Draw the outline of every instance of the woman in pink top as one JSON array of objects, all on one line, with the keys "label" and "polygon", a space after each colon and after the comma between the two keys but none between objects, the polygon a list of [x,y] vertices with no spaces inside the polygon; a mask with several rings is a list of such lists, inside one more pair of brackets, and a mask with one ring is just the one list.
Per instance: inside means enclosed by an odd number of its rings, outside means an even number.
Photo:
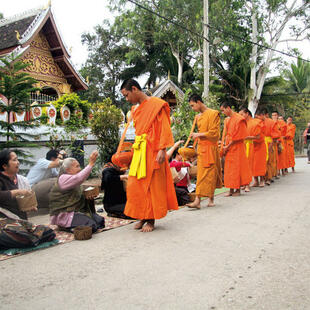
[{"label": "woman in pink top", "polygon": [[91,155],[90,154],[89,164],[82,170],[77,160],[73,158],[66,158],[64,161],[60,170],[58,179],[49,194],[49,206],[51,218],[51,224],[54,224],[64,228],[71,229],[78,226],[91,226],[94,233],[99,228],[104,228],[104,218],[96,214],[93,197],[86,199],[83,194],[83,190],[81,185],[88,177],[96,161],[98,155],[98,151],[93,151]]}]

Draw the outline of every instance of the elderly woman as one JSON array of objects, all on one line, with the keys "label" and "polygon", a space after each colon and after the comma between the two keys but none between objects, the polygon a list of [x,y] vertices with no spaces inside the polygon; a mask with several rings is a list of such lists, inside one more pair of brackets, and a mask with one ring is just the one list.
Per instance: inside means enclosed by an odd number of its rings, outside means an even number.
[{"label": "elderly woman", "polygon": [[51,218],[51,223],[70,230],[78,226],[91,226],[94,233],[99,228],[104,228],[104,218],[98,215],[95,211],[93,197],[89,199],[85,199],[81,184],[88,178],[95,163],[98,155],[98,151],[93,151],[90,156],[89,163],[82,171],[77,160],[73,158],[66,158],[61,167],[57,181],[49,193],[49,206]]}]

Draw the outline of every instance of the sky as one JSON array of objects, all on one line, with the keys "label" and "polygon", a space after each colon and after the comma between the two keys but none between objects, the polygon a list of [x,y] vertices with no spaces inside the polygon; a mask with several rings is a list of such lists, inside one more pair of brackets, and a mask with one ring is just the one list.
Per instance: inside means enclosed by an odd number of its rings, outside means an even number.
[{"label": "sky", "polygon": [[[93,32],[94,27],[99,24],[101,24],[104,19],[110,19],[113,17],[107,7],[109,0],[52,0],[52,10],[59,31],[68,50],[71,48],[71,59],[79,70],[87,58],[87,48],[81,42],[81,35],[85,32]],[[47,5],[48,0],[0,0],[0,11],[5,17],[10,17],[28,10],[38,8]],[[310,41],[297,42],[290,43],[290,46],[299,48],[304,59],[309,59]],[[286,48],[287,44],[282,44],[277,47],[277,49],[287,51]],[[296,62],[295,58],[284,57],[287,62]]]}]

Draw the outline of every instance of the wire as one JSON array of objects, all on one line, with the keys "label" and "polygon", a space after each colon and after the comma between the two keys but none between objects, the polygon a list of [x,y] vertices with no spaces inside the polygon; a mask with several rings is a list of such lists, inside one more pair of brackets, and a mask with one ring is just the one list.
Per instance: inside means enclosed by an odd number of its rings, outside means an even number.
[{"label": "wire", "polygon": [[133,0],[127,0],[130,2],[147,11],[154,15],[155,15],[177,26],[193,34],[194,34],[199,37],[209,42],[210,44],[210,42],[207,38],[200,34],[196,32],[191,30],[184,26],[171,20],[166,17],[159,14],[160,13],[155,12],[148,8],[143,6],[135,1]]},{"label": "wire", "polygon": [[[221,30],[209,25],[210,24],[203,24],[205,25],[210,29],[214,29],[218,31],[228,35],[232,37],[238,38],[238,39],[250,44],[255,45],[264,49],[271,50],[289,57],[294,57],[292,58],[300,59],[306,62],[310,62],[310,60],[307,60],[300,57],[269,47],[265,45],[250,41],[234,34]],[[155,15],[181,28],[205,40],[211,44],[212,45],[208,39],[202,35],[192,30],[191,30],[184,26],[171,20],[168,18],[158,13],[153,11],[149,8],[145,7],[134,0],[127,0],[130,2],[154,15]]]}]

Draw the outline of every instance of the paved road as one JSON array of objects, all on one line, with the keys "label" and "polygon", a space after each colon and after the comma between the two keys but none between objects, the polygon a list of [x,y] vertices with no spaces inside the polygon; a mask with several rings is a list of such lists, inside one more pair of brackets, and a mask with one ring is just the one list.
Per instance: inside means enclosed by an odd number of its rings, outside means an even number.
[{"label": "paved road", "polygon": [[157,228],[153,233],[145,234],[133,230],[132,225],[109,231],[96,235],[90,240],[70,243],[0,262],[1,281],[0,286],[0,309],[7,309],[191,309],[246,309],[291,310],[310,309],[310,165],[303,159],[297,159],[296,173],[282,178],[270,187],[255,189],[250,193],[239,197],[228,198],[221,196],[216,198],[217,207],[198,210],[183,209],[171,213],[164,219],[158,222]]}]

